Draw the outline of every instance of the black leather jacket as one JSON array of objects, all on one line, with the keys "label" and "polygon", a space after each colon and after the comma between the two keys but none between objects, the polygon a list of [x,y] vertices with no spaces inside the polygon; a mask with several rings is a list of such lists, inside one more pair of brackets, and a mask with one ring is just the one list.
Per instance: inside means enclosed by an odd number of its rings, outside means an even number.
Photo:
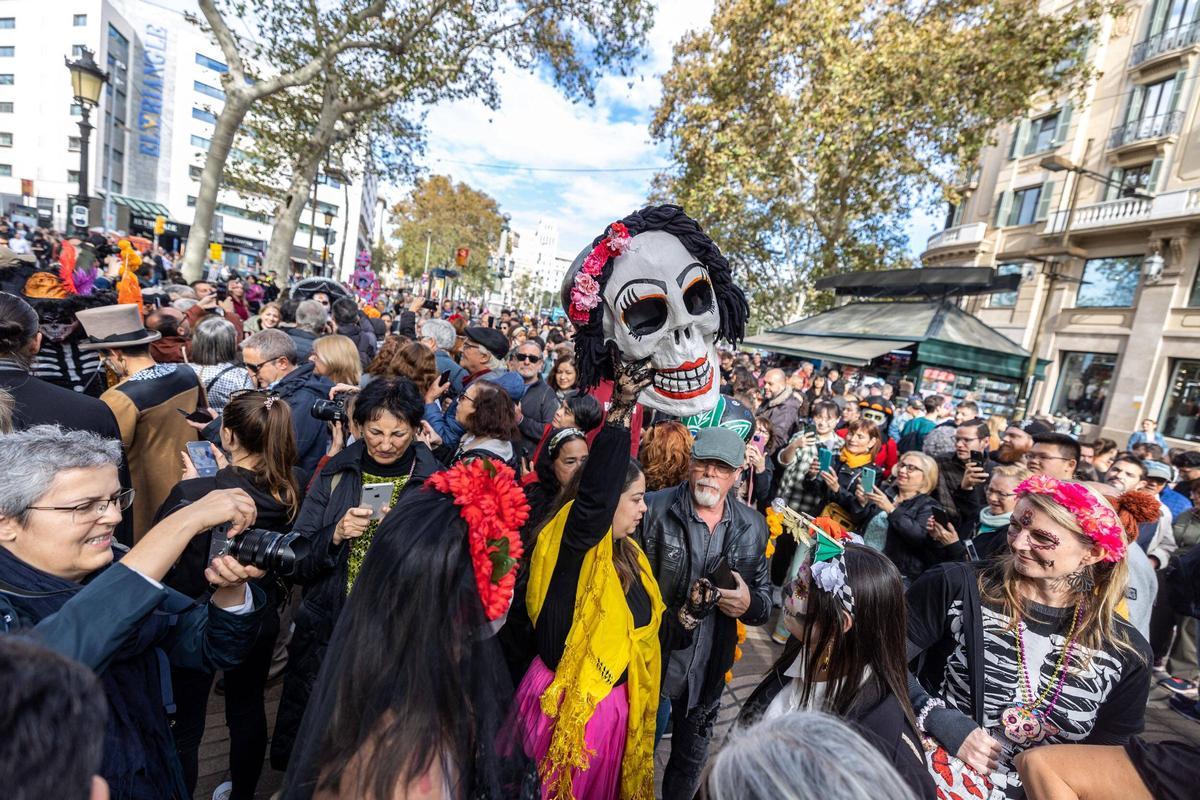
[{"label": "black leather jacket", "polygon": [[[635,536],[647,556],[662,593],[664,603],[671,609],[683,604],[689,585],[691,559],[686,532],[686,500],[689,484],[685,484],[645,495],[647,511]],[[726,499],[730,520],[722,551],[731,569],[740,574],[750,590],[750,606],[740,618],[747,625],[763,625],[769,620],[772,610],[768,564],[765,553],[768,534],[765,518],[753,509],[733,499]],[[701,703],[707,703],[719,697],[724,685],[724,675],[732,664],[736,642],[736,627],[734,619],[714,610],[716,621],[712,651],[701,694]]]}]

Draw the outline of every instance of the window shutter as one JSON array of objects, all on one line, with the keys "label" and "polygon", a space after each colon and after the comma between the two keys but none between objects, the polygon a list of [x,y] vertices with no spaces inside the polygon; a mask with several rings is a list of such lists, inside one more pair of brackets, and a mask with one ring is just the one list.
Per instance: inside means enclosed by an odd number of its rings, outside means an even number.
[{"label": "window shutter", "polygon": [[1018,123],[1014,130],[1009,152],[1008,156],[1009,160],[1025,155],[1025,148],[1029,133],[1030,123],[1028,119],[1022,118]]},{"label": "window shutter", "polygon": [[1126,110],[1125,119],[1126,124],[1132,123],[1140,116],[1142,102],[1145,91],[1145,86],[1141,85],[1136,85],[1130,93],[1129,102]]},{"label": "window shutter", "polygon": [[1072,106],[1069,102],[1065,102],[1059,112],[1053,143],[1056,146],[1060,145],[1066,141],[1072,113]]},{"label": "window shutter", "polygon": [[1042,185],[1038,202],[1035,212],[1035,221],[1039,222],[1047,219],[1048,212],[1054,188],[1054,181],[1047,181]]},{"label": "window shutter", "polygon": [[1119,199],[1124,180],[1124,168],[1117,167],[1110,170],[1108,177],[1110,182],[1105,186],[1103,198],[1105,202],[1113,201]]},{"label": "window shutter", "polygon": [[1156,193],[1163,159],[1157,158],[1152,161],[1147,181],[1146,192],[1152,195]]},{"label": "window shutter", "polygon": [[1147,39],[1157,35],[1163,31],[1168,13],[1172,0],[1156,0],[1150,18],[1150,25],[1147,34]]},{"label": "window shutter", "polygon": [[1011,191],[1006,190],[997,197],[993,224],[997,227],[1003,227],[1009,224],[1008,218],[1011,211],[1013,196]]},{"label": "window shutter", "polygon": [[1185,83],[1187,75],[1187,70],[1181,70],[1175,74],[1168,110],[1168,113],[1176,111],[1178,109],[1183,87]]}]

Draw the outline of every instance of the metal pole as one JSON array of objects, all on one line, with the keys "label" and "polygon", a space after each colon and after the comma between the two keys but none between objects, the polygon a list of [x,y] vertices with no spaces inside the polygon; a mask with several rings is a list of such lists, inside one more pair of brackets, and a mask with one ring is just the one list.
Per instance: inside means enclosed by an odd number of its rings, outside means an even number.
[{"label": "metal pole", "polygon": [[[90,133],[94,127],[90,124],[89,103],[80,103],[81,111],[81,118],[78,124],[81,138],[80,163],[78,190],[76,201],[77,205],[89,206],[89,151]],[[84,225],[77,232],[86,235],[88,226]]]}]

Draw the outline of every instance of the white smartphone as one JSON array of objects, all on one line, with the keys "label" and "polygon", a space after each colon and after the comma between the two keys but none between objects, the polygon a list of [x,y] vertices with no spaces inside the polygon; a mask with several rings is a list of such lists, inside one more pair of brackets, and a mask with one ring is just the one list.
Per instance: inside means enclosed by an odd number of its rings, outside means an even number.
[{"label": "white smartphone", "polygon": [[382,508],[390,505],[394,487],[392,483],[363,484],[359,507],[369,507],[373,510],[372,519],[377,520],[382,519]]}]

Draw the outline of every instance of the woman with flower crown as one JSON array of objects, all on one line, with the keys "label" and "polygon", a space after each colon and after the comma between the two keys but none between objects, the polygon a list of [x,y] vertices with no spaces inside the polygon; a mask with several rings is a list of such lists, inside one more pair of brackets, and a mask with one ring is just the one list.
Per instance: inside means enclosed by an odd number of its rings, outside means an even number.
[{"label": "woman with flower crown", "polygon": [[987,563],[945,563],[926,572],[909,588],[908,651],[911,671],[910,694],[930,755],[931,769],[940,794],[1003,800],[1025,797],[1014,763],[1015,755],[1043,743],[1122,744],[1143,728],[1149,685],[1149,648],[1142,636],[1117,613],[1127,588],[1126,539],[1118,513],[1125,505],[1143,502],[1135,492],[1108,499],[1085,485],[1036,475],[1020,483],[1007,537],[1009,552]]},{"label": "woman with flower crown", "polygon": [[421,488],[405,493],[378,529],[340,617],[303,720],[285,781],[283,800],[464,800],[536,797],[538,782],[531,760],[502,746],[501,729],[510,711],[514,691],[495,634],[504,621],[513,598],[517,564],[523,553],[519,532],[529,507],[510,467],[482,457],[430,476]]}]

